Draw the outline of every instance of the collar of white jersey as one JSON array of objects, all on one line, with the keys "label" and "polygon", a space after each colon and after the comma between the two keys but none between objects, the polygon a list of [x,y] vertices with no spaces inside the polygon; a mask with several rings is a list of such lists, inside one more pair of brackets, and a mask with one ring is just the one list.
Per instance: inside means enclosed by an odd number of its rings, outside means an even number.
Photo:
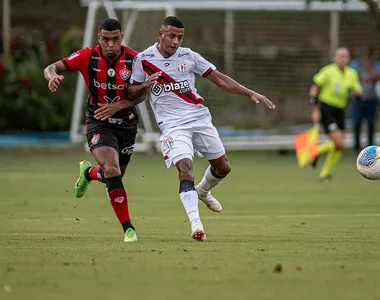
[{"label": "collar of white jersey", "polygon": [[157,48],[158,42],[157,42],[153,45],[155,54],[156,55],[161,58],[164,59],[173,59],[173,57],[179,53],[180,50],[181,52],[181,47],[178,47],[176,52],[172,55],[166,58],[162,56],[162,55]]}]

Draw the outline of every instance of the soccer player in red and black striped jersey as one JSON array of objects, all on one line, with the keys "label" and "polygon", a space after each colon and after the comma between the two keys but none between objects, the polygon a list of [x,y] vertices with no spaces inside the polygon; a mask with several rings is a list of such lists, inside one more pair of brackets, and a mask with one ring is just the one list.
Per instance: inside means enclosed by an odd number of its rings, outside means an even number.
[{"label": "soccer player in red and black striped jersey", "polygon": [[[112,19],[107,19],[100,24],[97,37],[99,45],[89,48],[82,49],[61,60],[50,65],[43,71],[50,90],[54,93],[65,78],[60,73],[67,71],[80,71],[86,83],[89,93],[86,111],[86,124],[87,138],[90,149],[98,165],[93,167],[89,161],[80,161],[80,175],[75,185],[75,194],[78,199],[83,196],[90,182],[94,180],[105,183],[109,199],[116,215],[124,230],[124,241],[129,242],[137,241],[137,236],[129,215],[127,195],[122,180],[134,149],[135,140],[137,132],[138,117],[135,107],[136,102],[128,101],[127,89],[132,69],[132,63],[138,52],[122,45],[123,35],[119,21]],[[153,74],[147,82],[147,86],[156,82],[158,74]],[[107,114],[107,118],[102,118],[103,114]]]}]

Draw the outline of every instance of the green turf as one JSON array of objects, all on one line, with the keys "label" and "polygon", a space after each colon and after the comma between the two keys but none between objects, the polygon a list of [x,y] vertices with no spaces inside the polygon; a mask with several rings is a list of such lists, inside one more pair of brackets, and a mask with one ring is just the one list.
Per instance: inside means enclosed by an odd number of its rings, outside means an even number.
[{"label": "green turf", "polygon": [[[189,227],[179,196],[176,170],[167,170],[161,156],[149,157],[142,155],[135,155],[124,181],[128,191],[130,208],[139,239],[137,244],[124,244],[122,232],[106,197],[104,186],[97,182],[91,184],[85,196],[78,201],[73,195],[73,184],[77,177],[79,160],[90,158],[86,153],[68,153],[64,150],[58,153],[0,151],[0,299],[155,299],[312,299],[380,299],[380,253],[379,249],[380,215],[379,182],[365,180],[356,171],[354,157],[347,155],[336,168],[334,182],[320,183],[316,172],[308,168],[298,169],[294,156],[280,157],[273,153],[238,152],[229,154],[233,172],[213,193],[225,208],[221,214],[211,213],[200,203],[208,242],[200,243],[191,240]],[[204,159],[195,161],[196,175],[199,181],[207,164]],[[282,268],[275,272],[276,264],[281,264]]]}]

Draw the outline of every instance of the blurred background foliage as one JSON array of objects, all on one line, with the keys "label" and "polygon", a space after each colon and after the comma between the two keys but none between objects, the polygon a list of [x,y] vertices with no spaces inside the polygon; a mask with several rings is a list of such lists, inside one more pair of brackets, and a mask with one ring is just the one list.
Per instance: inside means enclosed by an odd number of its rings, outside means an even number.
[{"label": "blurred background foliage", "polygon": [[30,44],[26,43],[21,40],[12,42],[11,53],[8,57],[3,57],[0,61],[0,109],[1,113],[0,124],[0,130],[38,130],[42,131],[53,130],[66,130],[68,129],[72,111],[73,99],[76,83],[76,75],[68,73],[65,74],[65,84],[55,93],[51,93],[48,89],[43,74],[44,68],[49,64],[69,55],[81,46],[81,39],[77,39],[73,38],[74,27],[56,39],[52,36],[48,40]]},{"label": "blurred background foliage", "polygon": [[[240,11],[234,12],[234,21],[233,64],[231,72],[227,72],[226,67],[224,29],[225,13],[221,11],[189,11],[179,10],[175,13],[183,20],[186,26],[186,37],[183,45],[200,53],[218,68],[246,86],[266,95],[280,108],[269,114],[263,107],[254,105],[246,98],[226,93],[215,86],[207,80],[197,78],[197,89],[204,98],[213,115],[213,120],[216,126],[232,126],[239,129],[266,128],[282,129],[297,124],[310,122],[310,110],[307,98],[312,76],[325,64],[330,62],[329,54],[331,21],[329,12],[322,11],[290,12],[275,11],[271,12],[259,11],[250,12]],[[72,113],[77,74],[73,73],[66,73],[64,83],[56,93],[50,93],[43,77],[43,69],[50,63],[65,57],[82,46],[87,8],[80,6],[80,0],[18,0],[12,2],[12,33],[11,56],[6,58],[0,56],[0,129],[53,131],[60,130],[68,130]],[[376,20],[366,12],[348,12],[340,12],[339,38],[340,44],[349,47],[353,58],[361,55],[363,46],[369,43],[374,44],[377,59],[380,52],[380,43]],[[165,11],[146,11],[140,12],[128,46],[139,51],[157,41],[157,28],[165,15]],[[97,12],[96,23],[107,17],[105,10],[101,9]],[[118,12],[119,19],[125,24],[124,14]],[[97,43],[93,32],[93,44]],[[203,20],[213,20],[206,24]]]}]

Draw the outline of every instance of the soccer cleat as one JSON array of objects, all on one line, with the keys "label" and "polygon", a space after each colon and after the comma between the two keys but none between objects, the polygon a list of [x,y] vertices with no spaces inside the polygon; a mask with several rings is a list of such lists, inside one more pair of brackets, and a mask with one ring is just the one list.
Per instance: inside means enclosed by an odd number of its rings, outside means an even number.
[{"label": "soccer cleat", "polygon": [[206,193],[202,191],[199,187],[199,185],[195,186],[195,188],[198,195],[198,198],[205,203],[208,208],[214,212],[220,212],[222,211],[222,207],[220,203],[211,195],[211,192]]},{"label": "soccer cleat", "polygon": [[206,239],[206,238],[203,226],[200,220],[199,219],[195,219],[191,224],[192,231],[191,236],[194,240],[199,241],[205,241]]},{"label": "soccer cleat", "polygon": [[124,234],[124,242],[137,242],[138,240],[136,232],[133,228],[128,228]]},{"label": "soccer cleat", "polygon": [[77,198],[81,198],[85,193],[88,186],[91,182],[92,181],[88,181],[85,177],[85,172],[88,168],[92,167],[92,164],[88,161],[84,160],[79,163],[80,170],[79,177],[75,184],[74,191],[75,195]]}]

